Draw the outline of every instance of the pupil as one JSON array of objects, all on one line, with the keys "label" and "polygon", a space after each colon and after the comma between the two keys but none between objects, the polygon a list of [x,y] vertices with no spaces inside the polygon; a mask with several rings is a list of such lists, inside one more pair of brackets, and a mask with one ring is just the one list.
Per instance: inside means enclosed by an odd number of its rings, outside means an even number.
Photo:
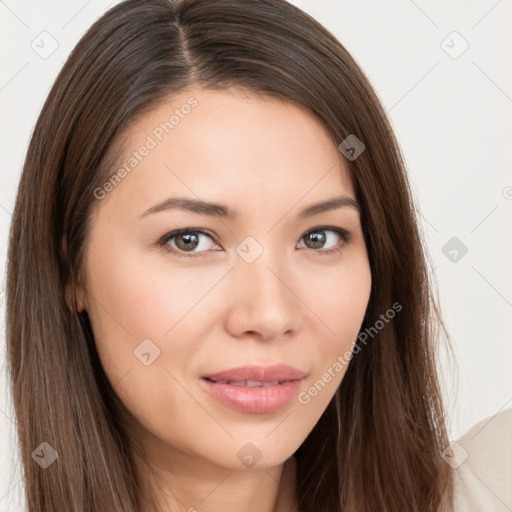
[{"label": "pupil", "polygon": [[320,248],[324,245],[326,240],[325,233],[318,231],[320,232],[315,232],[308,235],[309,240],[313,242],[313,248]]},{"label": "pupil", "polygon": [[[196,248],[198,243],[198,238],[196,235],[190,234],[182,234],[177,236],[176,240],[176,244],[180,249],[184,250],[188,250]],[[185,241],[185,243],[180,243],[180,241]]]}]

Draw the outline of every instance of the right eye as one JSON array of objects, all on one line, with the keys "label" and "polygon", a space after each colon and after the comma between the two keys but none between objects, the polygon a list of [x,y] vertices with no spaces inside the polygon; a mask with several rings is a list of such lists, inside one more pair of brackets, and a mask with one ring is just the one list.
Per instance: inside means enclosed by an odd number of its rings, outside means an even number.
[{"label": "right eye", "polygon": [[[208,248],[208,240],[213,241],[212,236],[201,230],[189,229],[181,229],[168,233],[162,237],[158,243],[164,250],[186,257],[199,255],[195,253],[207,252]],[[203,250],[196,251],[197,247]]]}]

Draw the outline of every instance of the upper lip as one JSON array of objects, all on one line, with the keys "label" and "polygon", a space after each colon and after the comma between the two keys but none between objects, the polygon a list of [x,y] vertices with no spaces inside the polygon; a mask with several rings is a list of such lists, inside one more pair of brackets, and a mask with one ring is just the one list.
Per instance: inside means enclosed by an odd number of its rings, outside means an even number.
[{"label": "upper lip", "polygon": [[255,381],[266,382],[298,380],[304,378],[306,374],[298,369],[288,365],[280,365],[264,366],[251,365],[247,366],[239,367],[228,369],[214,374],[203,375],[203,378],[215,381]]}]

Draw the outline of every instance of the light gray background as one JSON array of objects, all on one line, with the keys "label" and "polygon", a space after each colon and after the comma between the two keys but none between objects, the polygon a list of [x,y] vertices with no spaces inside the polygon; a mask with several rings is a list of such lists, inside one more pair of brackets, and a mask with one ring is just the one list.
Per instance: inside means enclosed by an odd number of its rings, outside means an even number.
[{"label": "light gray background", "polygon": [[[512,47],[509,35],[512,18],[512,0],[463,0],[453,1],[399,0],[384,2],[365,0],[294,0],[294,4],[309,13],[335,34],[366,72],[387,110],[407,162],[414,189],[422,213],[424,234],[438,279],[442,310],[455,345],[460,370],[458,386],[454,384],[452,371],[445,365],[444,378],[447,399],[450,406],[450,439],[455,440],[477,422],[512,406],[511,347],[512,308],[510,215],[512,207],[511,145],[512,105]],[[113,2],[107,0],[59,1],[0,0],[0,54],[2,58],[0,81],[1,134],[0,141],[0,264],[5,265],[8,231],[17,186],[28,141],[40,109],[63,62],[84,32]],[[0,287],[1,328],[0,377],[0,444],[5,461],[0,468],[0,512],[20,510],[19,468],[16,461],[12,412],[5,376],[4,294],[5,280],[3,276]],[[469,250],[455,262],[443,253],[443,246],[456,236]]]}]

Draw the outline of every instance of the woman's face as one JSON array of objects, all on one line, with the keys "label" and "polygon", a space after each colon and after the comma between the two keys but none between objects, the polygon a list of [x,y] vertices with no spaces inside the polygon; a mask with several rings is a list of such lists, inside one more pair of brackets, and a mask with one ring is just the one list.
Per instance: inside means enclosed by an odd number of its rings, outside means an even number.
[{"label": "woman's face", "polygon": [[[319,123],[303,109],[277,100],[245,94],[239,90],[207,91],[185,90],[139,119],[129,130],[127,149],[112,178],[95,191],[96,208],[86,249],[85,266],[86,284],[79,292],[79,305],[88,311],[101,363],[114,389],[133,417],[133,424],[151,461],[159,465],[209,463],[227,468],[268,467],[280,464],[297,450],[322,415],[345,374],[347,359],[362,323],[370,294],[371,276],[362,228],[347,167],[340,152]],[[246,366],[258,368],[217,376],[219,372]],[[341,197],[345,198],[329,208],[314,206]],[[184,235],[167,236],[177,230],[188,230]],[[296,369],[270,367],[285,365]]]}]

